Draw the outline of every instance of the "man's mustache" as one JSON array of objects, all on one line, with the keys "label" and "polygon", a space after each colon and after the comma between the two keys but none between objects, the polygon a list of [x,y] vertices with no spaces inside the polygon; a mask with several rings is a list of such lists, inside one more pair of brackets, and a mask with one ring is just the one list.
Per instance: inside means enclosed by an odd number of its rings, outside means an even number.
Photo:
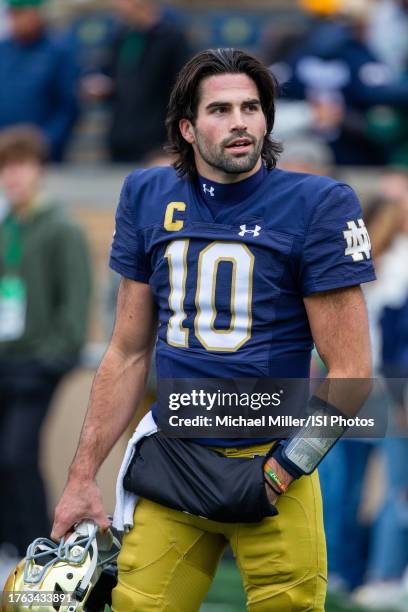
[{"label": "man's mustache", "polygon": [[252,145],[256,143],[256,138],[253,136],[244,131],[240,132],[237,132],[231,137],[227,139],[222,142],[222,146],[226,147],[228,146],[236,140],[240,138],[245,138],[251,141]]}]

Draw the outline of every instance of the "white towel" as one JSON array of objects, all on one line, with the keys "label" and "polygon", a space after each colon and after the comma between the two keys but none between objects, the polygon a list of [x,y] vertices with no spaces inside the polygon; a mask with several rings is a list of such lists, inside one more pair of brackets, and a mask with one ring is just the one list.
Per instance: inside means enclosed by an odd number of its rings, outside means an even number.
[{"label": "white towel", "polygon": [[113,520],[113,526],[120,531],[129,531],[133,526],[133,516],[138,497],[134,494],[125,490],[123,486],[123,479],[126,473],[135,451],[136,445],[141,438],[151,435],[159,431],[150,410],[140,422],[128,443],[124,457],[119,472],[116,485],[116,502]]}]

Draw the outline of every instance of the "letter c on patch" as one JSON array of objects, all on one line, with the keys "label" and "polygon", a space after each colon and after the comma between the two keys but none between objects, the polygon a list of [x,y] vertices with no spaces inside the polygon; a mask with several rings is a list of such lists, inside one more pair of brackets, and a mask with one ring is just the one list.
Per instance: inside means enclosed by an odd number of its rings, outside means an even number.
[{"label": "letter c on patch", "polygon": [[175,211],[182,212],[186,211],[186,203],[182,202],[172,202],[167,205],[164,222],[164,227],[168,232],[175,231],[179,231],[183,228],[184,224],[184,220],[175,220],[173,219]]}]

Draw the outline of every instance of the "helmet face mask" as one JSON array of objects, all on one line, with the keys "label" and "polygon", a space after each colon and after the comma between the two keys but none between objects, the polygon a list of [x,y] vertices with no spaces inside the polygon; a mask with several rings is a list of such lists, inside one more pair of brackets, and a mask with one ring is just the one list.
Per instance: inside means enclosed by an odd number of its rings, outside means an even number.
[{"label": "helmet face mask", "polygon": [[[75,530],[66,540],[62,538],[59,545],[47,538],[38,538],[28,547],[26,556],[13,571],[4,587],[5,597],[14,592],[27,594],[26,603],[21,604],[21,610],[42,611],[57,611],[62,607],[65,612],[76,612],[87,611],[87,602],[103,571],[109,568],[111,577],[115,572],[112,567],[120,550],[120,544],[109,529],[105,534],[99,533],[97,525],[91,521],[84,521],[76,526]],[[3,602],[2,611],[8,612],[7,603]],[[20,607],[13,602],[12,610],[16,612]]]}]

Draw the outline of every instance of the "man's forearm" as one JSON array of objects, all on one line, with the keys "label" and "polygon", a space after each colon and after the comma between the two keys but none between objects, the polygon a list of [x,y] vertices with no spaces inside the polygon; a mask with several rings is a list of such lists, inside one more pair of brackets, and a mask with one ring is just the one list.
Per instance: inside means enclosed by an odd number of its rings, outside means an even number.
[{"label": "man's forearm", "polygon": [[330,368],[326,377],[315,391],[314,395],[336,408],[347,417],[353,417],[357,415],[367,399],[372,389],[372,374],[371,367],[367,359],[366,363],[356,362],[351,362],[349,368]]},{"label": "man's forearm", "polygon": [[150,351],[136,356],[128,357],[115,347],[110,346],[96,374],[93,384],[87,413],[82,430],[78,448],[69,471],[69,477],[81,480],[90,480],[94,479],[99,468],[112,448],[131,421],[137,407],[143,396],[146,381],[150,365]]},{"label": "man's forearm", "polygon": [[313,336],[320,356],[327,369],[327,375],[322,383],[315,391],[315,395],[321,399],[350,417],[355,416],[363,405],[371,390],[371,354],[370,339],[366,307],[360,287],[353,287],[317,294],[305,299],[305,304]]}]

